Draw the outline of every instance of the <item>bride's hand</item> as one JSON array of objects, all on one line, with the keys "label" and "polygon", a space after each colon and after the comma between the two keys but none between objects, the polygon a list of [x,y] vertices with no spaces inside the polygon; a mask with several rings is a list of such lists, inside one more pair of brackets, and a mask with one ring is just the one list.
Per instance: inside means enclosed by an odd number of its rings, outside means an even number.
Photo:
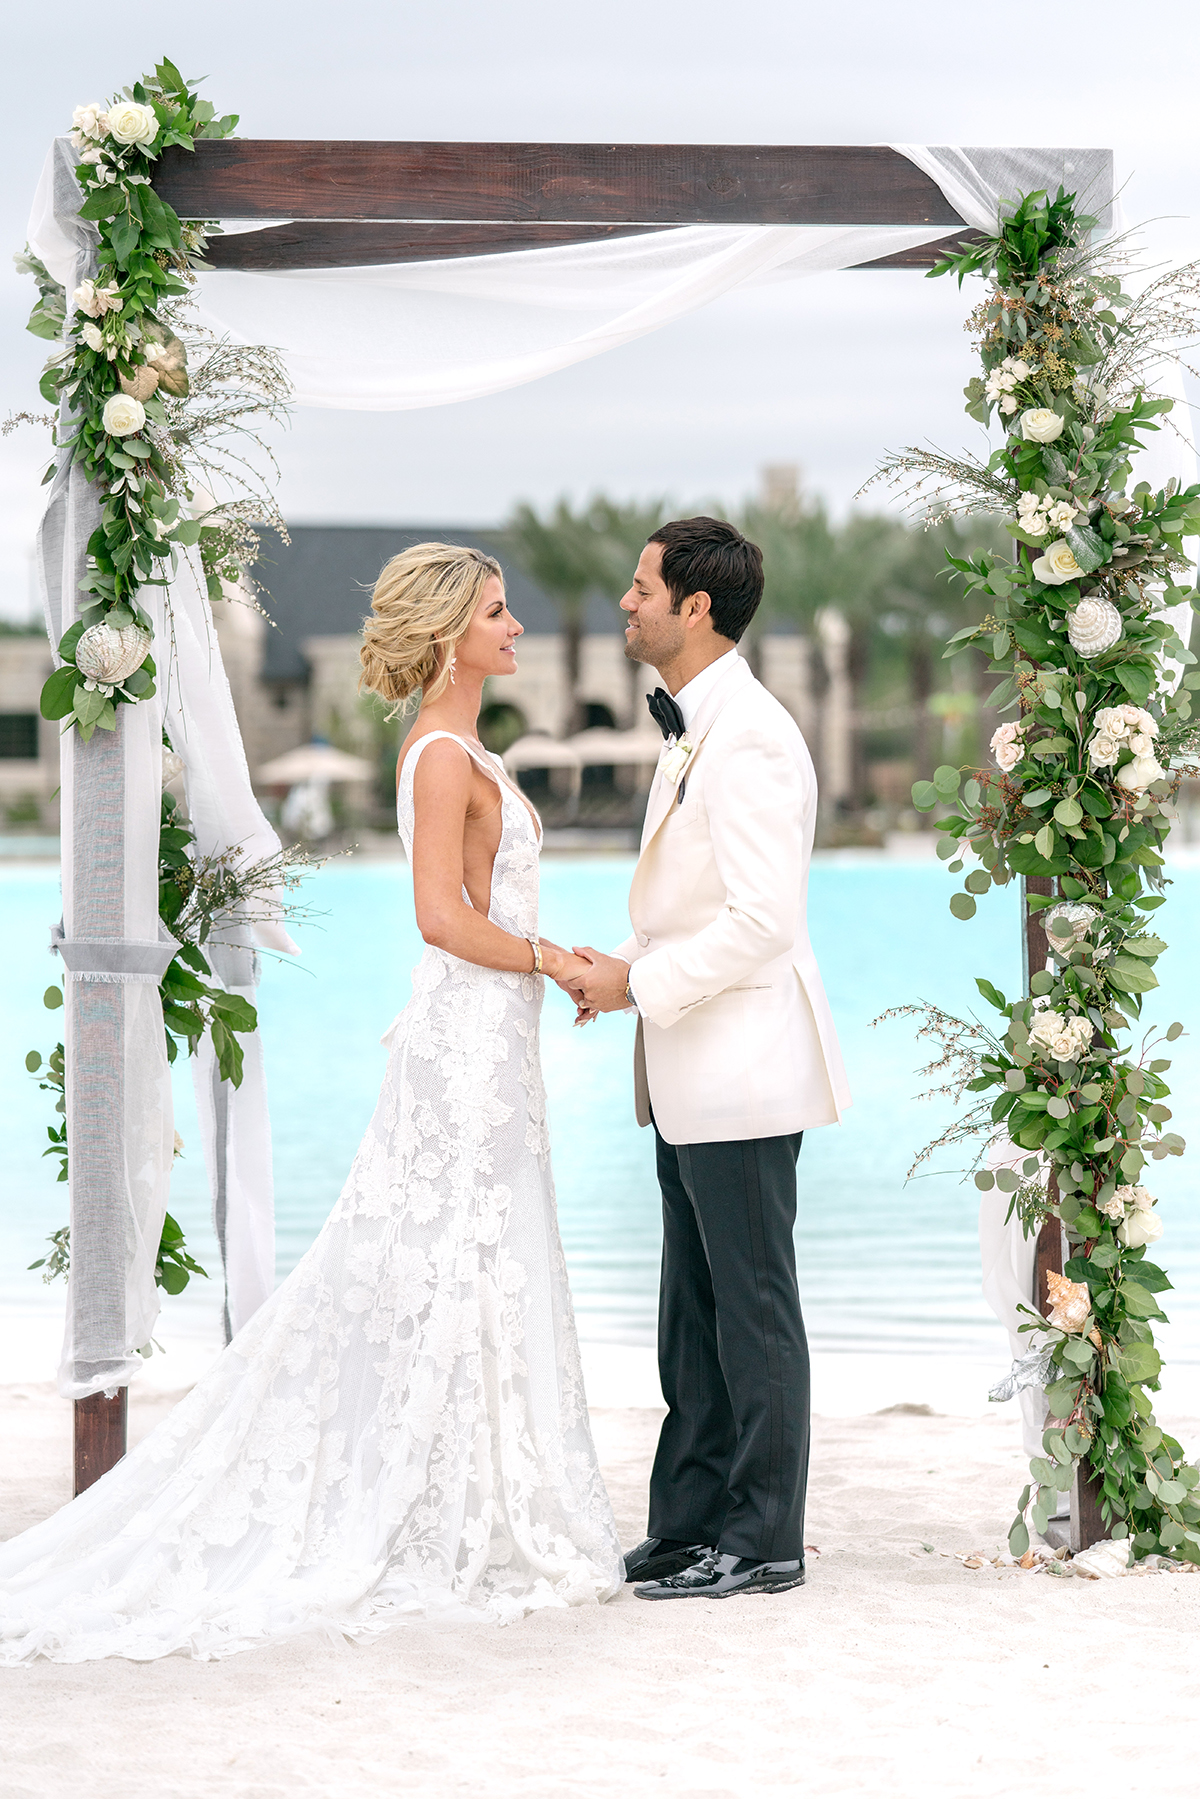
[{"label": "bride's hand", "polygon": [[566,992],[571,993],[572,985],[587,973],[590,965],[586,958],[577,955],[542,937],[543,972]]}]

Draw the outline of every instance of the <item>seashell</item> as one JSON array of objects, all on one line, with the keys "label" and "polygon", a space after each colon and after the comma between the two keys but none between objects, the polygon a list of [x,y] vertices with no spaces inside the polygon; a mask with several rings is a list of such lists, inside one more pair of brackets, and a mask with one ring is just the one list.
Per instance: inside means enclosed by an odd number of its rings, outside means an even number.
[{"label": "seashell", "polygon": [[76,645],[75,664],[86,677],[109,686],[116,686],[126,679],[143,663],[151,645],[151,635],[135,623],[116,628],[101,622],[90,627],[82,633]]},{"label": "seashell", "polygon": [[1083,658],[1088,659],[1096,656],[1115,645],[1122,636],[1123,627],[1121,615],[1117,607],[1107,600],[1095,597],[1082,599],[1078,606],[1067,614],[1068,636],[1071,647]]},{"label": "seashell", "polygon": [[166,327],[160,324],[143,326],[143,352],[156,373],[158,386],[175,397],[187,397],[189,390],[186,350],[181,340]]},{"label": "seashell", "polygon": [[1045,924],[1046,935],[1055,950],[1062,954],[1068,951],[1086,937],[1097,912],[1097,908],[1084,904],[1063,902],[1053,908]]},{"label": "seashell", "polygon": [[120,387],[123,392],[143,403],[153,394],[159,384],[159,376],[155,368],[148,364],[138,367],[132,377],[119,376]]},{"label": "seashell", "polygon": [[1086,1283],[1075,1283],[1050,1269],[1046,1275],[1048,1293],[1051,1309],[1048,1315],[1048,1321],[1058,1328],[1068,1332],[1079,1332],[1091,1311],[1090,1291]]}]

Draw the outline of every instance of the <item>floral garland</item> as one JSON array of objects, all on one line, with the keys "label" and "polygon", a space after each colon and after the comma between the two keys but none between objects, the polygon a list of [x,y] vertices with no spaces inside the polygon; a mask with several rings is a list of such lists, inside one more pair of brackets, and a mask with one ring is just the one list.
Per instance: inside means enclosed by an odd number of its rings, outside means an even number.
[{"label": "floral garland", "polygon": [[1148,1162],[1184,1152],[1183,1139],[1168,1129],[1168,1059],[1148,1035],[1136,1053],[1120,1041],[1137,1021],[1166,943],[1147,926],[1165,900],[1162,850],[1169,827],[1168,806],[1198,740],[1190,705],[1200,674],[1190,673],[1173,689],[1165,663],[1195,664],[1164,611],[1199,596],[1185,581],[1181,537],[1200,533],[1200,486],[1128,487],[1131,456],[1173,403],[1146,391],[1145,374],[1169,343],[1193,336],[1199,286],[1194,266],[1160,279],[1133,302],[1120,286],[1124,246],[1093,247],[1091,220],[1061,191],[1026,195],[996,235],[931,272],[983,275],[991,292],[971,317],[985,372],[966,387],[968,414],[1004,422],[1005,442],[985,463],[914,449],[889,456],[879,473],[947,511],[1006,510],[1015,556],[949,559],[988,613],[949,642],[948,656],[975,644],[989,653],[1000,682],[989,704],[1018,712],[993,734],[994,772],[942,768],[912,789],[919,810],[940,808],[938,853],[959,874],[968,849],[976,859],[949,908],[965,920],[990,886],[1025,877],[1029,911],[1041,914],[1050,954],[1022,997],[1010,1001],[984,978],[976,985],[1001,1018],[995,1030],[924,1011],[944,1053],[926,1072],[952,1070],[951,1091],[987,1095],[941,1141],[983,1131],[998,1148],[998,1166],[979,1168],[975,1185],[1009,1192],[1027,1230],[1058,1217],[1070,1248],[1063,1275],[1051,1274],[1049,1318],[1028,1310],[1051,1416],[1009,1537],[1013,1554],[1022,1555],[1082,1463],[1096,1485],[1105,1525],[1139,1557],[1157,1551],[1200,1564],[1200,1472],[1155,1422],[1152,1401],[1162,1363],[1153,1339],[1169,1277],[1145,1253],[1163,1233],[1153,1194],[1141,1181]]},{"label": "floral garland", "polygon": [[[202,224],[182,223],[151,187],[152,164],[170,144],[192,149],[197,138],[224,138],[236,127],[235,115],[216,119],[212,105],[200,99],[165,58],[154,71],[104,108],[98,101],[74,109],[72,142],[80,154],[77,175],[85,196],[79,215],[99,228],[98,274],[75,289],[70,312],[47,278],[30,327],[42,335],[65,335],[64,347],[52,357],[40,381],[42,397],[63,407],[55,443],[102,494],[101,523],[90,539],[83,591],[93,596],[57,646],[61,664],[44,685],[41,702],[43,717],[66,720],[88,741],[95,729],[115,729],[117,703],[134,703],[155,693],[151,620],[136,598],[141,586],[167,584],[163,566],[176,547],[198,544],[204,527],[180,512],[189,491],[164,440],[168,423],[161,395],[186,396],[188,380],[185,348],[164,317],[164,304],[186,294],[206,237]],[[42,278],[46,273],[28,257],[25,265]]]}]

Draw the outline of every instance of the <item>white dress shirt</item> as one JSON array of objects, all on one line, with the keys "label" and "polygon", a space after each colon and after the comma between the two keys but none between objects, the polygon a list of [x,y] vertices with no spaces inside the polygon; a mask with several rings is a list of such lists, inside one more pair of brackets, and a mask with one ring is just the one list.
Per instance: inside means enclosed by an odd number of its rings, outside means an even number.
[{"label": "white dress shirt", "polygon": [[722,677],[731,662],[738,658],[738,650],[734,647],[713,661],[679,690],[674,698],[683,715],[685,730],[690,730],[704,700],[712,688]]}]

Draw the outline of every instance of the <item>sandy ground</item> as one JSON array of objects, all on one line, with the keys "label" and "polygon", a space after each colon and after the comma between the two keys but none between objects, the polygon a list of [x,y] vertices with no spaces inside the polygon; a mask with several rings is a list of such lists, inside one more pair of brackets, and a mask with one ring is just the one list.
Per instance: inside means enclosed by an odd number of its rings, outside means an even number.
[{"label": "sandy ground", "polygon": [[[813,1545],[808,1586],[789,1595],[648,1605],[627,1591],[607,1608],[540,1615],[507,1629],[408,1627],[364,1648],[314,1637],[217,1663],[38,1665],[0,1674],[0,1799],[292,1799],[387,1795],[694,1795],[717,1799],[803,1790],[806,1795],[1025,1795],[1032,1781],[1059,1795],[1190,1791],[1200,1704],[1200,1576],[1161,1575],[1100,1582],[961,1565],[953,1556],[1001,1543],[1023,1466],[1012,1409],[967,1418],[902,1409],[817,1421],[808,1538]],[[68,1497],[69,1410],[45,1384],[0,1387],[0,1536],[24,1528]],[[596,1437],[625,1542],[644,1534],[646,1480],[660,1411],[646,1406],[596,1409]],[[171,1395],[147,1390],[131,1407],[135,1438],[167,1410]],[[1200,1440],[1200,1419],[1169,1419],[1187,1443]]]}]

